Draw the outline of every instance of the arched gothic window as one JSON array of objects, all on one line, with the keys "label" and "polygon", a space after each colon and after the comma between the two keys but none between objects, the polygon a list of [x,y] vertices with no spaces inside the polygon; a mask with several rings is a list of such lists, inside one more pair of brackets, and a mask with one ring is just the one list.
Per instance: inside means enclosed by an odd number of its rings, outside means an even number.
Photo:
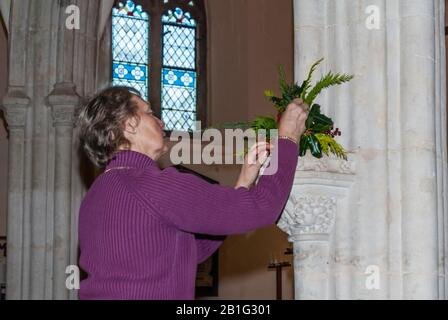
[{"label": "arched gothic window", "polygon": [[113,9],[112,16],[112,77],[114,85],[125,85],[134,87],[140,91],[144,97],[150,101],[153,108],[164,122],[168,131],[176,130],[187,131],[196,130],[195,121],[201,121],[204,128],[206,115],[205,108],[206,92],[206,24],[203,0],[141,0],[136,2],[129,0],[125,2],[117,2]]}]

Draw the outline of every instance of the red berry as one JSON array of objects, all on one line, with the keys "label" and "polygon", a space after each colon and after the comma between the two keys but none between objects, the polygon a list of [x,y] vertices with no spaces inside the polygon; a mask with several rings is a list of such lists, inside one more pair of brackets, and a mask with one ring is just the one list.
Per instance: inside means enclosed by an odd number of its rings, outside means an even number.
[{"label": "red berry", "polygon": [[281,119],[282,114],[280,113],[282,112],[278,112],[277,115],[276,119],[277,123],[279,123]]}]

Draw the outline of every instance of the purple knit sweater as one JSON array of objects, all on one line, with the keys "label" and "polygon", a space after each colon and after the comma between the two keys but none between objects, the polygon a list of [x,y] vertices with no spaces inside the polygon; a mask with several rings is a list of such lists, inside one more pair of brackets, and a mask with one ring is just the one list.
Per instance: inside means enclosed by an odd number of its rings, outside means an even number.
[{"label": "purple knit sweater", "polygon": [[[107,168],[115,168],[98,177],[86,195],[81,205],[79,220],[80,266],[89,276],[80,283],[79,299],[194,299],[197,264],[206,260],[222,243],[223,238],[218,236],[244,233],[274,223],[278,218],[291,190],[298,154],[297,145],[287,140],[278,140],[279,168],[275,175],[261,177],[257,185],[249,190],[243,187],[236,189],[230,187],[210,184],[193,175],[178,172],[174,168],[160,169],[152,159],[143,154],[130,151],[118,152]],[[200,235],[216,236],[209,238]]]}]

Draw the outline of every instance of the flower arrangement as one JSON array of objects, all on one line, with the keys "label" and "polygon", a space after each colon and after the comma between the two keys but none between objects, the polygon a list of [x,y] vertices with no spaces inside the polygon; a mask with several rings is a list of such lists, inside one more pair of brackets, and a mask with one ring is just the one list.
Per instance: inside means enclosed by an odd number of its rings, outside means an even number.
[{"label": "flower arrangement", "polygon": [[270,99],[277,111],[277,115],[276,119],[268,116],[258,116],[254,121],[248,122],[241,122],[233,126],[241,128],[252,128],[257,132],[262,129],[266,130],[269,140],[269,130],[274,129],[278,129],[278,124],[282,114],[290,103],[296,98],[300,98],[310,107],[308,119],[306,121],[306,129],[299,142],[299,156],[304,157],[308,149],[315,158],[321,158],[324,154],[328,156],[331,153],[340,158],[347,160],[347,152],[334,138],[341,135],[339,128],[334,129],[334,124],[333,120],[321,112],[321,106],[313,102],[323,89],[333,86],[342,84],[353,79],[353,75],[328,72],[318,81],[312,87],[312,76],[317,67],[324,59],[320,59],[311,66],[307,77],[300,86],[296,82],[290,83],[287,82],[283,68],[279,67],[279,74],[280,78],[279,82],[281,94],[280,98],[276,96],[272,90],[265,90],[265,96]]}]

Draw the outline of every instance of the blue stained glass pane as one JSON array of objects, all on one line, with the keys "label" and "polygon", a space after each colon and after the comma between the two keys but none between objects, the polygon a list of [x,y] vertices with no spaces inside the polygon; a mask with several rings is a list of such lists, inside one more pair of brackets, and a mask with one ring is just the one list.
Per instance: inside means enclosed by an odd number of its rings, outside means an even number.
[{"label": "blue stained glass pane", "polygon": [[168,110],[162,110],[162,119],[165,123],[165,127],[167,130],[188,131],[196,131],[195,123],[196,119],[196,114],[192,112],[183,112]]},{"label": "blue stained glass pane", "polygon": [[141,92],[142,96],[146,99],[148,98],[148,63],[149,41],[149,17],[147,13],[143,12],[142,7],[129,0],[124,3],[119,3],[117,8],[112,9],[112,54],[113,62],[112,66],[113,80],[113,85],[121,85],[133,87]]},{"label": "blue stained glass pane", "polygon": [[163,40],[163,62],[164,66],[177,67],[192,69],[196,69],[196,29],[182,27],[170,25],[163,25],[163,31],[164,35]]},{"label": "blue stained glass pane", "polygon": [[121,15],[129,17],[147,18],[148,16],[146,12],[143,12],[142,6],[140,5],[136,5],[132,0],[128,0],[125,4],[121,3],[122,2],[118,3],[118,8],[114,8],[113,10],[113,14],[117,15]]},{"label": "blue stained glass pane", "polygon": [[125,86],[134,88],[139,91],[142,96],[145,100],[148,100],[147,90],[147,86],[146,82],[137,81],[122,79],[117,78],[113,78],[112,85],[115,86]]},{"label": "blue stained glass pane", "polygon": [[196,26],[196,21],[192,18],[190,13],[189,12],[185,12],[180,8],[178,7],[173,10],[168,10],[167,13],[162,16],[162,22],[167,23],[172,23],[186,26],[190,26],[192,27]]},{"label": "blue stained glass pane", "polygon": [[116,78],[130,80],[142,81],[146,81],[147,79],[147,69],[146,65],[141,65],[121,63],[113,63],[113,77]]},{"label": "blue stained glass pane", "polygon": [[167,130],[195,131],[197,96],[196,48],[196,22],[188,12],[184,12],[179,7],[174,10],[169,10],[162,16],[163,32],[163,59],[162,78],[161,115]]},{"label": "blue stained glass pane", "polygon": [[195,112],[195,108],[196,98],[195,90],[193,89],[171,86],[164,86],[162,92],[162,109],[169,109],[173,110]]},{"label": "blue stained glass pane", "polygon": [[162,74],[163,80],[163,84],[166,85],[174,85],[184,87],[196,88],[196,72],[171,69],[163,69]]},{"label": "blue stained glass pane", "polygon": [[118,61],[140,63],[144,64],[148,63],[149,33],[149,22],[146,20],[141,20],[131,19],[126,17],[114,16],[112,21],[113,25],[112,38],[113,60]]},{"label": "blue stained glass pane", "polygon": [[194,130],[195,128],[197,95],[196,90],[196,72],[168,69],[162,69],[162,79],[162,119],[164,122],[167,130]]}]

